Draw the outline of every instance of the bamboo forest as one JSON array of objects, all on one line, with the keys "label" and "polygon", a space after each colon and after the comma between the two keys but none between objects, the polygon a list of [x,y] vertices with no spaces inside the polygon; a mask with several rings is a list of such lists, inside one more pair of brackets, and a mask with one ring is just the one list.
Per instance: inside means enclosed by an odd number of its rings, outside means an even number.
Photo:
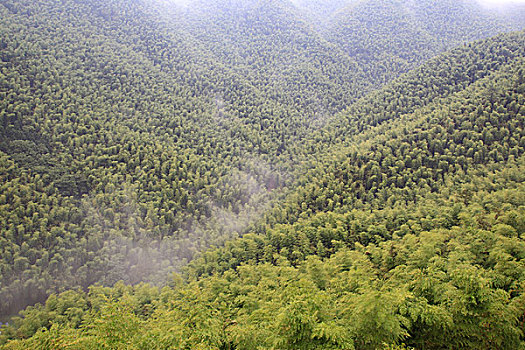
[{"label": "bamboo forest", "polygon": [[325,349],[364,350],[525,349],[525,1],[445,0],[0,0],[0,349],[61,349],[298,350]]}]

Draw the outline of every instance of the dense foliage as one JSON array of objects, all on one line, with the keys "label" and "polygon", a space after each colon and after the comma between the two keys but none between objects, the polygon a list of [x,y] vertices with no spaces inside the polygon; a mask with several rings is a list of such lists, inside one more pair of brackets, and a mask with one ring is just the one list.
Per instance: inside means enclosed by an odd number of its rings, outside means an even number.
[{"label": "dense foliage", "polygon": [[[248,234],[218,250],[209,252],[191,264],[184,279],[176,275],[170,285],[162,289],[145,285],[132,287],[119,284],[112,288],[92,287],[89,292],[71,291],[49,298],[44,305],[28,308],[12,327],[5,329],[4,337],[31,338],[10,342],[5,349],[41,348],[88,349],[99,348],[178,349],[345,349],[410,348],[441,349],[445,347],[472,349],[487,348],[516,349],[523,345],[525,246],[522,238],[525,231],[524,145],[522,141],[525,80],[523,76],[523,61],[521,57],[468,88],[391,123],[374,127],[355,136],[352,144],[338,151],[332,168],[320,163],[318,171],[326,175],[308,176],[308,183],[315,178],[326,183],[318,188],[327,202],[308,201],[300,188],[290,197],[305,200],[294,222],[269,225],[265,235]],[[478,118],[493,137],[492,142],[485,138],[484,147],[464,157],[465,167],[459,159],[447,167],[439,165],[449,145],[476,144],[485,137],[475,129]],[[375,165],[377,173],[384,181],[361,192],[343,185],[362,184],[362,172]],[[391,172],[426,183],[406,187],[388,180]],[[407,165],[417,151],[422,163],[416,170]],[[443,151],[419,143],[431,141],[442,144]],[[353,162],[341,162],[342,158],[351,159],[347,150],[355,154]],[[433,137],[416,140],[413,136],[426,134]],[[375,157],[380,153],[385,155],[385,164]],[[391,170],[401,162],[405,163],[403,169]],[[485,155],[484,160],[475,158],[476,152]],[[393,144],[398,152],[385,150]],[[381,197],[380,192],[391,193],[391,197]],[[337,192],[332,186],[344,186]],[[346,201],[334,201],[339,195]],[[515,128],[511,135],[505,128]],[[463,134],[462,143],[455,138]],[[459,125],[447,127],[453,121]],[[337,175],[346,179],[331,179]]]},{"label": "dense foliage", "polygon": [[[513,349],[524,347],[524,270],[525,32],[503,34],[484,41],[459,44],[515,28],[518,18],[486,13],[471,1],[402,1],[386,0],[311,2],[218,0],[171,4],[154,0],[0,0],[0,322],[29,305],[0,335],[5,348],[136,349],[323,349],[484,348]],[[456,49],[431,60],[433,55],[458,45]]]},{"label": "dense foliage", "polygon": [[[0,275],[1,316],[12,313],[29,303],[44,299],[49,293],[99,282],[110,285],[119,280],[133,283],[143,280],[159,282],[209,245],[219,245],[243,231],[264,212],[275,193],[301,173],[318,152],[337,142],[329,129],[319,142],[319,129],[354,100],[382,82],[358,57],[310,26],[303,6],[276,2],[237,2],[207,1],[188,8],[147,1],[4,1],[0,5],[1,22],[0,83],[0,146],[2,189],[0,200],[2,265]],[[414,64],[423,62],[416,47],[405,52]],[[493,20],[482,22],[486,35],[500,29]],[[464,38],[459,30],[455,40],[434,48],[434,53]],[[486,67],[481,65],[473,74],[484,74]],[[346,6],[342,3],[332,4],[331,11]],[[382,26],[380,18],[370,17],[370,21]]]},{"label": "dense foliage", "polygon": [[497,13],[486,12],[475,2],[467,0],[443,0],[439,1],[427,0],[410,1],[400,0],[368,1],[357,1],[334,14],[335,18],[329,39],[355,58],[361,67],[378,81],[387,81],[401,72],[405,72],[413,68],[420,62],[433,56],[444,49],[490,35],[493,31],[493,25],[501,28],[513,28],[512,21],[507,20],[503,24]]},{"label": "dense foliage", "polygon": [[[270,241],[266,241],[260,236],[247,236],[237,242],[245,246],[256,246],[261,251],[254,255],[254,251],[237,247],[235,243],[228,243],[225,248],[205,253],[202,258],[192,263],[192,274],[200,275],[232,268],[247,260],[270,262],[273,253],[281,253],[283,247],[290,262],[297,262],[312,254],[324,256],[335,249],[334,241],[351,247],[356,241],[364,245],[390,239],[396,230],[385,228],[393,225],[397,218],[378,213],[400,207],[416,210],[420,203],[432,198],[452,196],[459,204],[468,205],[483,179],[495,177],[490,172],[516,169],[505,174],[504,183],[510,179],[518,184],[524,179],[514,174],[522,168],[525,140],[523,110],[525,83],[522,56],[498,73],[486,77],[464,90],[397,119],[354,135],[350,144],[337,150],[333,149],[322,162],[299,180],[294,190],[278,206],[274,207],[258,225],[259,233],[265,233]],[[363,213],[357,216],[350,215],[352,222],[345,226],[350,232],[333,231],[334,236],[323,237],[324,231],[311,232],[306,237],[297,237],[281,240],[280,235],[315,218],[324,217],[325,213],[348,215],[356,210]],[[355,227],[371,230],[371,234],[354,234]],[[392,91],[387,86],[375,98],[383,93],[388,96]],[[421,227],[432,228],[426,224]]]}]

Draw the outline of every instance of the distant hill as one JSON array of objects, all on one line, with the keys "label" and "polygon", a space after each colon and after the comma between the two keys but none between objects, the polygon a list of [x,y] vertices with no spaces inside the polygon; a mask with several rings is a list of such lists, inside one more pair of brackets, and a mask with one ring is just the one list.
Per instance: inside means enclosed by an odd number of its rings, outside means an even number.
[{"label": "distant hill", "polygon": [[470,41],[490,36],[497,30],[521,29],[523,27],[511,23],[503,13],[494,13],[483,8],[475,1],[468,0],[454,1],[426,1],[368,0],[366,1],[356,1],[334,14],[328,38],[349,55],[357,60],[360,66],[379,83],[384,83],[396,76],[417,66],[440,52]]}]

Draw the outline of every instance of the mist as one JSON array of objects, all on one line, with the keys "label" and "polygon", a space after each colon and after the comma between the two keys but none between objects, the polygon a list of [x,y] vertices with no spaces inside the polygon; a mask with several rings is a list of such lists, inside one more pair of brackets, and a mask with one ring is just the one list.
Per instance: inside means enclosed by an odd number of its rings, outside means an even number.
[{"label": "mist", "polygon": [[498,8],[505,7],[511,5],[521,5],[525,4],[525,0],[476,0],[478,3],[485,7],[492,8]]}]

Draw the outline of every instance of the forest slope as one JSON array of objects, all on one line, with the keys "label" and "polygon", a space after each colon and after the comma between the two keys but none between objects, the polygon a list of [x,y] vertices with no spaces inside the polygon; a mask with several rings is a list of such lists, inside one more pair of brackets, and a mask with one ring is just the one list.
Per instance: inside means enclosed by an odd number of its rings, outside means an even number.
[{"label": "forest slope", "polygon": [[[99,282],[108,286],[121,279],[130,284],[145,280],[160,283],[209,245],[220,245],[242,233],[266,211],[269,202],[317,159],[317,153],[364,128],[357,123],[348,123],[348,133],[334,116],[371,90],[400,72],[379,78],[370,73],[387,61],[371,60],[365,69],[362,60],[317,30],[294,4],[283,1],[204,1],[194,8],[165,8],[160,2],[112,0],[60,1],[5,0],[0,3],[0,165],[1,169],[0,216],[1,243],[0,290],[0,318],[11,314],[28,304],[44,300],[48,294]],[[488,58],[457,80],[471,83],[506,62],[499,52],[490,63]],[[483,22],[481,36],[497,33],[502,27],[491,19]],[[427,59],[416,55],[418,47],[405,51],[415,66]],[[508,51],[509,60],[521,53],[507,41],[500,46]],[[461,71],[461,61],[452,61],[452,66]],[[369,17],[374,26],[382,26],[381,21]],[[283,210],[292,212],[296,208],[286,205]],[[447,91],[438,91],[436,96],[445,96]],[[269,214],[281,221],[287,217]],[[436,46],[434,53],[446,47]]]},{"label": "forest slope", "polygon": [[[354,112],[364,113],[360,118],[344,118],[353,136],[334,146],[313,170],[299,180],[299,186],[259,224],[260,234],[250,234],[204,254],[190,265],[183,279],[176,276],[171,285],[160,290],[146,285],[132,287],[119,284],[113,288],[92,287],[89,292],[71,291],[52,297],[42,306],[27,309],[13,326],[4,330],[4,338],[24,338],[5,345],[9,349],[57,347],[79,349],[109,346],[115,348],[152,348],[279,349],[388,349],[403,343],[408,347],[439,349],[447,347],[472,349],[485,348],[514,349],[523,346],[524,278],[525,248],[524,244],[525,82],[523,42],[525,32],[490,39],[450,53],[401,80],[384,89],[370,97],[370,104],[358,104]],[[464,85],[454,66],[441,70],[429,69],[437,62],[453,62],[468,52],[484,52],[473,63],[473,67],[491,67]],[[449,93],[435,97],[432,83],[425,90],[411,80],[416,76],[430,82],[439,77],[447,77],[438,86]],[[361,108],[391,104],[390,113],[373,123],[361,121],[375,119],[376,111]],[[420,101],[409,97],[420,92],[426,93]],[[428,76],[418,74],[428,69]]]},{"label": "forest slope", "polygon": [[493,35],[495,27],[501,30],[521,29],[522,27],[496,11],[490,11],[480,6],[478,2],[469,0],[449,0],[441,1],[423,0],[417,1],[383,0],[368,0],[364,1],[356,1],[334,13],[327,38],[343,49],[345,53],[353,57],[369,76],[374,77],[375,82],[387,82],[401,73],[409,71],[438,53],[464,43]]},{"label": "forest slope", "polygon": [[[393,83],[399,90],[388,86],[357,104],[354,112],[364,113],[357,118],[345,118],[343,123],[352,137],[343,144],[339,144],[327,152],[307,174],[298,179],[295,187],[281,203],[270,211],[256,227],[256,232],[262,234],[282,225],[286,227],[326,212],[347,213],[358,208],[366,212],[399,206],[417,206],[419,201],[438,196],[445,192],[448,197],[452,191],[468,202],[472,186],[467,185],[471,178],[482,177],[486,169],[503,169],[514,166],[523,157],[523,84],[524,80],[523,59],[525,54],[519,41],[525,39],[524,33],[503,36],[478,43],[480,47],[492,47],[491,42],[499,48],[502,41],[520,48],[517,55],[474,83],[466,86],[459,84],[453,75],[449,75],[450,83],[439,85],[451,93],[430,103],[421,105],[425,100],[424,91],[430,94],[434,91],[432,83],[427,90],[413,84],[412,75]],[[226,254],[234,264],[245,260],[241,255],[254,253],[234,248],[225,248]],[[393,118],[375,127],[370,127],[374,118],[382,119],[373,105]],[[410,99],[410,92],[422,94],[415,104],[399,103],[399,99]],[[447,70],[431,70],[427,78],[430,82],[436,77],[446,76]],[[316,253],[317,240],[303,247],[314,247],[312,251],[300,252],[298,257]],[[445,62],[455,56],[453,52],[435,61]],[[257,242],[259,249],[269,249],[266,244]],[[293,255],[293,247],[287,247],[290,259]],[[332,250],[331,237],[324,240]],[[367,115],[360,107],[370,108]],[[425,70],[432,67],[431,63],[421,68]],[[359,125],[366,125],[365,130],[359,131]],[[214,256],[219,251],[203,254]],[[288,243],[303,241],[297,238]],[[375,239],[386,239],[378,235]],[[420,76],[416,71],[414,76]]]}]

